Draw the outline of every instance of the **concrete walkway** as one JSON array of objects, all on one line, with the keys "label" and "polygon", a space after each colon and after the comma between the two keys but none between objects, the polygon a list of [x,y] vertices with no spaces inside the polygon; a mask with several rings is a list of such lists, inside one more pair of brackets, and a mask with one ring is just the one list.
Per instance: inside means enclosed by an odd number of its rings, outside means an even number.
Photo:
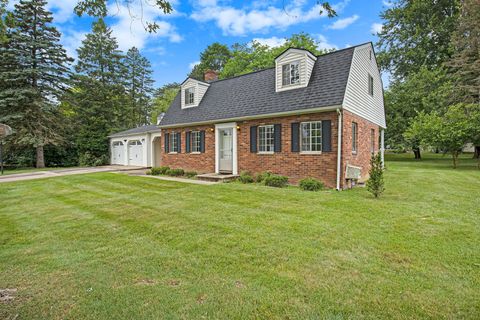
[{"label": "concrete walkway", "polygon": [[150,178],[158,179],[168,181],[170,181],[186,183],[202,185],[211,185],[218,184],[218,182],[205,181],[192,179],[164,176],[157,176],[147,175],[145,174],[146,170],[141,169],[143,170],[133,170],[122,172],[116,172],[119,173],[124,173],[133,176],[140,176]]},{"label": "concrete walkway", "polygon": [[121,166],[109,165],[111,166],[89,167],[84,167],[54,170],[44,171],[35,171],[16,174],[12,174],[0,176],[0,183],[19,181],[39,179],[46,178],[71,175],[92,173],[103,172],[126,172],[132,170],[137,170],[142,169],[141,167],[129,166]]}]

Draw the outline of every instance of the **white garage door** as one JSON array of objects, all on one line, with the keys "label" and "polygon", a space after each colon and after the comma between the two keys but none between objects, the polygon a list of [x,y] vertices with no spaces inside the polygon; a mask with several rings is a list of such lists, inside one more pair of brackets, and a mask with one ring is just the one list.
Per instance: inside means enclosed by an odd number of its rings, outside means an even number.
[{"label": "white garage door", "polygon": [[129,165],[142,166],[143,166],[143,146],[140,140],[133,140],[135,141],[130,141],[128,145],[129,150],[128,155],[129,153]]},{"label": "white garage door", "polygon": [[119,141],[115,141],[117,142],[113,142],[112,149],[112,164],[118,164],[123,165],[124,163],[124,157],[125,153],[124,146],[123,142]]}]

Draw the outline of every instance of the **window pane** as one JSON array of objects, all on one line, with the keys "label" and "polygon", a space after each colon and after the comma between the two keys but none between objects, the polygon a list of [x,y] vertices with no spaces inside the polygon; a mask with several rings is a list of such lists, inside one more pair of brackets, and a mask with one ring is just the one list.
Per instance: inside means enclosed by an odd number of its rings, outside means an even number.
[{"label": "window pane", "polygon": [[290,83],[290,79],[289,75],[290,71],[290,65],[287,64],[282,66],[282,85],[289,85]]},{"label": "window pane", "polygon": [[299,83],[300,79],[299,68],[299,62],[297,61],[298,62],[293,62],[290,67],[291,69],[291,84],[294,84]]},{"label": "window pane", "polygon": [[306,152],[311,151],[322,151],[322,133],[321,120],[316,122],[309,122],[301,123],[300,129],[301,133],[301,150]]},{"label": "window pane", "polygon": [[259,126],[258,131],[258,138],[259,152],[273,152],[274,150],[274,127],[273,125],[269,125],[267,126]]},{"label": "window pane", "polygon": [[358,132],[357,123],[353,122],[352,123],[352,150],[353,152],[357,152],[357,138]]}]

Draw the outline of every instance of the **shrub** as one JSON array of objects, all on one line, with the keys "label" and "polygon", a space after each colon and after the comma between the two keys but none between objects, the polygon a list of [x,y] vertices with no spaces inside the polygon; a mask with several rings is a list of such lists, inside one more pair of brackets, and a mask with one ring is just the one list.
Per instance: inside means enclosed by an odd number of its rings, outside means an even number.
[{"label": "shrub", "polygon": [[152,167],[150,171],[151,173],[151,175],[158,175],[162,174],[161,167],[160,168],[158,167]]},{"label": "shrub", "polygon": [[185,173],[183,169],[170,169],[168,170],[167,170],[165,174],[171,176],[177,177],[178,176],[183,176]]},{"label": "shrub", "polygon": [[371,193],[377,198],[383,193],[385,189],[384,185],[383,174],[383,168],[380,154],[375,155],[372,155],[370,162],[371,167],[369,173],[370,177],[366,184],[367,190]]},{"label": "shrub", "polygon": [[288,177],[279,175],[273,174],[270,173],[264,180],[264,184],[267,186],[276,187],[281,188],[286,186],[288,182]]},{"label": "shrub", "polygon": [[[144,173],[147,175],[152,175],[152,170],[148,170]],[[153,169],[153,168],[152,167],[152,169]]]},{"label": "shrub", "polygon": [[159,174],[165,175],[166,173],[167,175],[167,171],[171,169],[167,166],[162,166],[158,168]]},{"label": "shrub", "polygon": [[256,177],[255,181],[258,183],[263,183],[266,178],[272,175],[272,173],[267,171],[265,172],[259,173]]},{"label": "shrub", "polygon": [[305,191],[318,191],[324,188],[324,184],[320,181],[316,179],[312,178],[307,178],[300,180],[299,186],[301,187],[299,188]]},{"label": "shrub", "polygon": [[195,178],[193,177],[197,176],[197,172],[193,171],[187,171],[186,173],[185,171],[185,176],[189,178]]},{"label": "shrub", "polygon": [[99,166],[103,165],[108,164],[108,156],[104,155],[98,156],[96,156],[91,153],[87,151],[79,156],[79,162],[80,166]]},{"label": "shrub", "polygon": [[250,172],[246,171],[242,171],[238,179],[241,182],[245,184],[249,183],[253,183],[254,181],[254,179]]}]

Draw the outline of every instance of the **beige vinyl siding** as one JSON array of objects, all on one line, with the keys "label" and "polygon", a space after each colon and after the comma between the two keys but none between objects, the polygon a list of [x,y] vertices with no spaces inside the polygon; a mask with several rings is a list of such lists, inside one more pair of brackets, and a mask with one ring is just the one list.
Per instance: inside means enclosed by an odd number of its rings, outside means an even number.
[{"label": "beige vinyl siding", "polygon": [[[307,86],[312,72],[315,61],[306,51],[295,49],[291,49],[276,60],[276,91],[278,92]],[[282,86],[282,65],[294,62],[299,61],[300,82],[294,85]]]},{"label": "beige vinyl siding", "polygon": [[[194,107],[198,106],[203,97],[208,89],[209,85],[209,84],[197,81],[197,80],[192,79],[188,79],[188,80],[184,82],[181,88],[181,108],[187,108]],[[185,106],[185,89],[189,88],[194,86],[195,90],[195,100],[194,104]]]},{"label": "beige vinyl siding", "polygon": [[[355,49],[352,60],[351,68],[343,103],[343,108],[384,128],[386,127],[383,94],[383,90],[381,78],[371,44],[366,44]],[[373,76],[373,96],[369,94],[369,75]],[[370,60],[370,50],[372,53]]]}]

